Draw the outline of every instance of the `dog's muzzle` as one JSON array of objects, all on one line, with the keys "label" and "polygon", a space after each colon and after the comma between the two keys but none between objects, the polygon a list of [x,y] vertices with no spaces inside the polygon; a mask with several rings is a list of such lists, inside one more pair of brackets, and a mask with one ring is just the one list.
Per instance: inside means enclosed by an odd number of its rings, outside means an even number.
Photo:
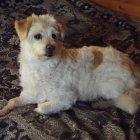
[{"label": "dog's muzzle", "polygon": [[49,43],[46,47],[46,56],[51,57],[53,56],[55,50],[55,46],[50,44]]}]

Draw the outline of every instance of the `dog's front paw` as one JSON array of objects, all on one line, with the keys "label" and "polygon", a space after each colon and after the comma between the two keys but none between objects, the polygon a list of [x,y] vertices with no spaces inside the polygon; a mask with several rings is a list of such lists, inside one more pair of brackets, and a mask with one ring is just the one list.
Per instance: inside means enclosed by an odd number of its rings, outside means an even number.
[{"label": "dog's front paw", "polygon": [[1,109],[0,112],[0,117],[4,116],[9,113],[9,111],[4,109]]},{"label": "dog's front paw", "polygon": [[38,107],[33,110],[36,112],[42,114],[46,114],[44,110],[42,108]]},{"label": "dog's front paw", "polygon": [[42,114],[48,114],[48,111],[47,111],[49,107],[48,106],[48,102],[44,102],[46,103],[41,103],[36,106],[38,107],[33,110],[36,112]]},{"label": "dog's front paw", "polygon": [[59,100],[55,100],[53,101],[52,101],[41,103],[38,104],[37,108],[35,108],[35,111],[42,114],[54,114],[62,110],[66,110],[70,108],[71,106],[71,104],[67,102],[63,102]]}]

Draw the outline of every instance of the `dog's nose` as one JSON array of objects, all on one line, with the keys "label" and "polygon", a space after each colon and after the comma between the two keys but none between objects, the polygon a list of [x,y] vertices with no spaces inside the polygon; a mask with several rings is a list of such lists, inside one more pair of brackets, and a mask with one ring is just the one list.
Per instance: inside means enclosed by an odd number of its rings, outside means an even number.
[{"label": "dog's nose", "polygon": [[54,45],[49,44],[46,46],[46,50],[50,51],[54,51],[55,49]]},{"label": "dog's nose", "polygon": [[50,44],[49,44],[47,45],[46,46],[46,55],[50,57],[53,56],[53,53],[55,49],[55,46]]}]

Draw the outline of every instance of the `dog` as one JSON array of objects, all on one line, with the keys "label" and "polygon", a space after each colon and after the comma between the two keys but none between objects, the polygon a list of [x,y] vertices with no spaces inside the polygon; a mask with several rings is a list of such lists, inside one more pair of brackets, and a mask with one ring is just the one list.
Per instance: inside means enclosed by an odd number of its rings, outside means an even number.
[{"label": "dog", "polygon": [[114,49],[110,46],[104,48],[96,46],[84,46],[81,48],[76,49],[76,48],[67,49],[63,47],[64,31],[64,26],[65,26],[63,21],[51,15],[47,14],[38,16],[33,14],[25,19],[15,21],[15,28],[17,33],[20,40],[20,52],[19,56],[20,70],[19,68],[20,76],[20,84],[23,89],[21,92],[20,96],[9,100],[8,104],[4,108],[0,110],[0,116],[6,115],[8,113],[14,108],[19,106],[23,106],[27,104],[37,104],[35,111],[42,114],[51,114],[56,113],[63,110],[67,110],[73,106],[77,101],[92,101],[100,97],[106,99],[112,100],[113,105],[131,114],[135,113],[137,111],[140,104],[140,67],[130,60],[127,55]]}]

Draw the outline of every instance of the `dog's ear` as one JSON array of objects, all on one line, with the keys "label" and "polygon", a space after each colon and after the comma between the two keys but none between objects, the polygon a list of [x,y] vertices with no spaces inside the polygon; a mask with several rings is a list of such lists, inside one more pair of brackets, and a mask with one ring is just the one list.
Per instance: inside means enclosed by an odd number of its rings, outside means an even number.
[{"label": "dog's ear", "polygon": [[60,40],[64,40],[64,34],[65,36],[64,32],[65,24],[63,20],[59,18],[56,18],[58,25],[58,26],[60,33]]},{"label": "dog's ear", "polygon": [[15,28],[18,35],[21,41],[22,40],[27,36],[27,35],[29,31],[30,27],[32,23],[32,17],[28,17],[28,18],[21,20],[16,20],[15,23]]}]

